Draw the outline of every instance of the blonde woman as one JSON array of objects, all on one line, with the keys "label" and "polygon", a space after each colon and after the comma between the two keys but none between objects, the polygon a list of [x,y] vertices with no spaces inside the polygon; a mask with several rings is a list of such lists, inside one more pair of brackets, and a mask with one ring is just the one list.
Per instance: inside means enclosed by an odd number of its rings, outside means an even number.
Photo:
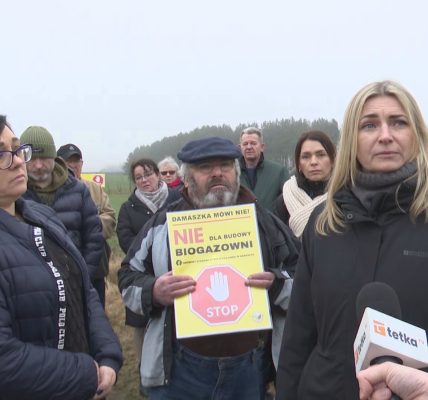
[{"label": "blonde woman", "polygon": [[358,399],[358,385],[355,375],[353,344],[358,326],[354,301],[362,286],[371,281],[385,282],[395,290],[401,303],[403,320],[428,330],[428,297],[426,289],[428,278],[428,163],[427,154],[428,132],[418,106],[412,95],[397,82],[384,81],[372,83],[362,88],[352,99],[346,111],[335,165],[329,185],[326,203],[315,210],[308,222],[308,228],[303,235],[302,250],[296,272],[281,352],[277,376],[278,400],[299,399]]}]

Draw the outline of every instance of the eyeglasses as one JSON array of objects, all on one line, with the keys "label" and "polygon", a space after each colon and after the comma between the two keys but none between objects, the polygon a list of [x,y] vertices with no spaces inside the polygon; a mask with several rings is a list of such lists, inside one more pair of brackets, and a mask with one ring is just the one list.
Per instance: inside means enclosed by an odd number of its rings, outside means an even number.
[{"label": "eyeglasses", "polygon": [[139,181],[143,179],[143,178],[147,179],[151,177],[154,173],[154,171],[150,172],[148,172],[142,175],[139,175],[135,176],[135,181]]},{"label": "eyeglasses", "polygon": [[23,144],[13,151],[0,151],[0,170],[5,170],[10,168],[13,162],[13,157],[16,156],[23,160],[26,163],[31,160],[32,154],[32,146],[29,144]]},{"label": "eyeglasses", "polygon": [[162,176],[166,176],[167,174],[172,175],[176,174],[176,171],[174,170],[170,170],[166,171],[160,171],[160,173]]},{"label": "eyeglasses", "polygon": [[235,164],[234,160],[222,160],[224,161],[214,162],[207,162],[194,164],[194,168],[195,168],[201,172],[201,173],[206,174],[212,173],[215,168],[218,167],[220,168],[222,172],[229,172],[233,169]]}]

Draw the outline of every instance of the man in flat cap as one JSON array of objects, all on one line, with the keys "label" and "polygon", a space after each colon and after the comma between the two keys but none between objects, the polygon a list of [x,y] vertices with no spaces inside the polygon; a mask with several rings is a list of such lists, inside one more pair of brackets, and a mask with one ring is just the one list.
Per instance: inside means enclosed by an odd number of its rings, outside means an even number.
[{"label": "man in flat cap", "polygon": [[[255,197],[249,190],[239,184],[240,167],[238,162],[241,152],[230,140],[218,137],[209,137],[188,142],[177,155],[181,161],[184,184],[182,198],[152,218],[139,233],[125,258],[119,271],[119,286],[124,302],[132,311],[150,317],[142,352],[144,362],[141,366],[141,384],[148,388],[150,400],[167,399],[235,399],[257,400],[264,399],[265,391],[272,359],[278,356],[282,327],[275,333],[277,317],[282,322],[288,303],[299,244],[286,227],[269,212],[255,202]],[[194,292],[196,283],[192,276],[172,275],[169,251],[166,216],[167,212],[219,207],[255,203],[264,271],[247,276],[247,285],[267,290],[274,322],[274,331],[252,331],[176,339],[174,319],[174,299]]]},{"label": "man in flat cap", "polygon": [[98,216],[96,207],[86,186],[78,180],[74,176],[68,169],[63,159],[57,157],[55,144],[52,136],[46,128],[38,126],[30,126],[22,134],[20,139],[22,143],[31,144],[33,149],[33,158],[27,163],[28,179],[28,188],[24,197],[49,206],[55,210],[59,218],[67,229],[69,235],[85,260],[92,280],[103,253],[103,242],[101,222]]},{"label": "man in flat cap", "polygon": [[92,278],[93,285],[98,291],[103,306],[105,306],[105,278],[108,274],[109,270],[109,262],[111,250],[107,240],[113,236],[116,225],[116,219],[115,212],[110,203],[108,195],[103,189],[101,185],[93,181],[86,180],[82,180],[81,177],[83,162],[82,152],[75,144],[69,143],[60,147],[57,152],[57,156],[62,158],[77,179],[84,183],[89,190],[92,199],[95,203],[102,226],[104,249],[100,262]]}]

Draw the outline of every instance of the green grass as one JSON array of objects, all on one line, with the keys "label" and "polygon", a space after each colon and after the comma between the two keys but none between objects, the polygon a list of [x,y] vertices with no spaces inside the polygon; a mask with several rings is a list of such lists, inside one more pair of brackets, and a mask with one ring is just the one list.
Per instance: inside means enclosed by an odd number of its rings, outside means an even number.
[{"label": "green grass", "polygon": [[121,173],[106,173],[106,191],[109,195],[112,194],[128,194],[131,192],[133,185],[130,181],[128,175]]},{"label": "green grass", "polygon": [[109,196],[110,203],[114,209],[116,213],[116,217],[117,217],[121,206],[128,198],[130,193],[126,192],[127,193],[110,193]]}]

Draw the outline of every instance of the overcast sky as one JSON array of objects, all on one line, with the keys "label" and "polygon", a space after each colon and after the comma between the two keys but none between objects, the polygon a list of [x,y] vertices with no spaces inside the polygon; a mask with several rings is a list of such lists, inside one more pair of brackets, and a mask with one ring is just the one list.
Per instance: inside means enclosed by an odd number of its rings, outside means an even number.
[{"label": "overcast sky", "polygon": [[53,135],[57,146],[71,142],[79,146],[84,154],[84,170],[94,172],[107,166],[121,164],[135,147],[205,125],[230,124],[233,128],[240,122],[261,122],[278,118],[335,118],[340,122],[347,104],[354,93],[368,82],[385,79],[399,80],[415,95],[426,118],[428,111],[428,3],[421,0],[354,0],[262,0],[156,0],[72,0],[2,1],[1,12],[1,68],[0,113],[7,115],[17,136],[29,125],[44,125]]}]

